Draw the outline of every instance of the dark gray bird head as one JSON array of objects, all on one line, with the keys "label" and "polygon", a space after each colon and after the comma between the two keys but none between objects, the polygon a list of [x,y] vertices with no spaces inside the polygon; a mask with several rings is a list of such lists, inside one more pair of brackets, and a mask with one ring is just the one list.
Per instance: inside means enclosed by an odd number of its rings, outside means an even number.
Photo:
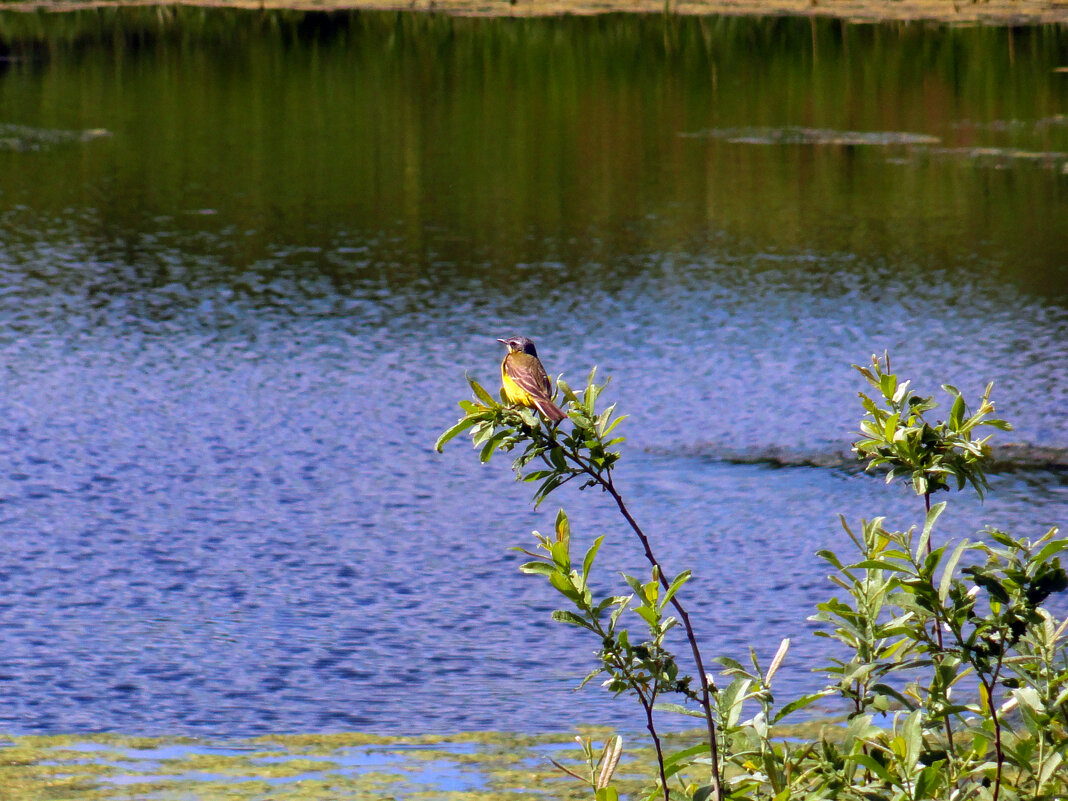
[{"label": "dark gray bird head", "polygon": [[504,339],[496,340],[506,345],[509,352],[522,352],[537,357],[537,353],[534,342],[530,338],[519,336],[514,336]]}]

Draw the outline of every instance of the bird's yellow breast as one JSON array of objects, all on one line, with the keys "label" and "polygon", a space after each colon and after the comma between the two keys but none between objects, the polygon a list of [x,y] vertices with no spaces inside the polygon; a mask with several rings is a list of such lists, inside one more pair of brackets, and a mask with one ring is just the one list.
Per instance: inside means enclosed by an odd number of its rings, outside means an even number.
[{"label": "bird's yellow breast", "polygon": [[502,388],[505,396],[509,403],[527,406],[533,406],[532,400],[529,394],[514,381],[508,374],[502,362],[501,374],[502,382]]}]

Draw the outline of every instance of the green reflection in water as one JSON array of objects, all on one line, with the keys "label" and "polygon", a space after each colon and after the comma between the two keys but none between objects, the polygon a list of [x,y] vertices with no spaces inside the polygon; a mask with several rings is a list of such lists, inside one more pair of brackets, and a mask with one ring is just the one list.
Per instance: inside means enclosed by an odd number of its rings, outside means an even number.
[{"label": "green reflection in water", "polygon": [[[632,254],[712,250],[836,252],[927,267],[996,270],[1031,290],[1055,296],[1068,292],[1068,76],[1052,71],[1068,61],[1068,32],[1059,27],[961,29],[915,25],[857,25],[825,20],[612,16],[546,19],[465,19],[421,14],[254,12],[189,9],[112,9],[60,14],[0,14],[0,122],[50,131],[111,133],[40,149],[0,148],[0,219],[13,242],[78,241],[102,257],[136,262],[164,247],[204,256],[223,272],[301,255],[302,266],[341,278],[374,269],[395,286],[437,270],[505,286],[516,263],[562,264],[561,282],[621,276]],[[768,131],[820,131],[823,140],[758,143],[723,131]],[[876,143],[849,143],[850,132],[874,136]],[[12,245],[12,261],[33,257]]]}]

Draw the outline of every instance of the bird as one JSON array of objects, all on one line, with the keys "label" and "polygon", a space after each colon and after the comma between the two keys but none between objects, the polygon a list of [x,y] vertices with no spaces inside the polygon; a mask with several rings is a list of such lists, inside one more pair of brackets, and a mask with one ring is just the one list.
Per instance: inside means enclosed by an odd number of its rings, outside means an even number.
[{"label": "bird", "polygon": [[567,414],[551,401],[552,389],[550,380],[538,356],[534,342],[526,337],[515,336],[504,339],[497,339],[509,349],[501,364],[502,389],[505,397],[510,403],[534,408],[553,423],[566,419]]}]

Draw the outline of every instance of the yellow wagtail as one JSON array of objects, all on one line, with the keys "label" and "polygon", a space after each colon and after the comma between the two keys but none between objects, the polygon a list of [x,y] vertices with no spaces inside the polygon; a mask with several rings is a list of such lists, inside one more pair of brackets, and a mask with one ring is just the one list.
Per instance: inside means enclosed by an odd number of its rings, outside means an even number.
[{"label": "yellow wagtail", "polygon": [[505,339],[497,339],[509,349],[501,364],[502,389],[505,397],[510,403],[534,408],[552,422],[557,422],[567,418],[566,413],[551,401],[552,389],[550,380],[536,352],[535,344],[529,338],[516,336]]}]

